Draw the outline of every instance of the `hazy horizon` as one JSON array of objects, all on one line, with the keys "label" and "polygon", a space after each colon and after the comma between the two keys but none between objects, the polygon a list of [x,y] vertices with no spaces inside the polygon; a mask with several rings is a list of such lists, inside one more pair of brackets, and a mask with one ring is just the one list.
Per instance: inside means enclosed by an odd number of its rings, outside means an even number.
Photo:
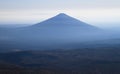
[{"label": "hazy horizon", "polygon": [[108,0],[104,1],[104,0],[99,1],[95,0],[89,1],[90,0],[78,1],[73,1],[55,0],[51,1],[47,0],[42,1],[40,0],[19,0],[21,1],[13,0],[4,0],[0,1],[0,25],[9,25],[11,26],[17,24],[17,26],[19,26],[18,24],[30,25],[33,24],[40,22],[56,15],[60,13],[65,13],[80,20],[93,25],[96,26],[103,28],[106,27],[111,27],[109,28],[115,27],[119,27],[120,21],[119,22],[120,16],[120,9],[119,0]]}]

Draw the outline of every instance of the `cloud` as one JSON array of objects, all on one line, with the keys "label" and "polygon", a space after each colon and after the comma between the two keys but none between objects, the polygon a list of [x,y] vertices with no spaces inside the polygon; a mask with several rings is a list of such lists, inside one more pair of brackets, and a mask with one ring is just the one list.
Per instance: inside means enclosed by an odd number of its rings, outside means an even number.
[{"label": "cloud", "polygon": [[0,14],[1,18],[0,16],[0,20],[5,21],[21,21],[21,22],[23,21],[30,22],[30,23],[44,20],[57,14],[63,12],[68,14],[79,19],[89,21],[95,21],[93,22],[101,21],[106,22],[104,21],[109,22],[114,21],[118,21],[119,18],[120,20],[120,16],[119,12],[120,14],[120,9],[82,9],[78,10],[74,9],[64,10],[36,10],[32,9],[30,10],[18,10],[20,11],[16,10],[9,10],[1,11]]},{"label": "cloud", "polygon": [[0,3],[0,9],[42,9],[40,10],[47,9],[66,9],[77,8],[75,9],[84,8],[120,8],[120,0],[51,0],[53,1],[49,0],[1,0]]}]

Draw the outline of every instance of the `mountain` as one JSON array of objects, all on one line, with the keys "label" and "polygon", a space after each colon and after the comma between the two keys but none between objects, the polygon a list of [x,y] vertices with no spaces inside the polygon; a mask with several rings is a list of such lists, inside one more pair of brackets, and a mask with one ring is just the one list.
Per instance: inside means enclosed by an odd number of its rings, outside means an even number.
[{"label": "mountain", "polygon": [[25,36],[34,37],[32,36],[36,37],[40,37],[38,38],[44,37],[42,38],[48,37],[48,39],[50,38],[57,39],[55,38],[59,39],[57,38],[61,39],[59,37],[63,38],[78,37],[79,37],[86,34],[87,35],[98,32],[99,31],[100,31],[102,30],[96,27],[81,21],[74,18],[66,14],[62,13],[61,13],[57,15],[42,22],[35,24],[34,25],[25,27],[18,29],[19,31],[20,32],[16,34],[18,35],[19,33],[24,34],[21,36]]},{"label": "mountain", "polygon": [[82,40],[86,40],[81,38],[87,38],[87,40],[89,35],[89,37],[93,36],[92,37],[97,34],[97,35],[101,33],[99,32],[102,31],[102,30],[96,27],[81,21],[74,18],[66,14],[62,13],[61,13],[57,15],[42,22],[35,24],[31,26],[24,27],[16,30],[19,30],[17,31],[16,32],[17,36],[25,38],[27,37],[27,39],[30,38],[35,39],[39,39],[46,40],[46,39],[51,41],[52,39],[52,41],[55,40],[69,40],[67,39],[72,40],[80,38],[78,39]]},{"label": "mountain", "polygon": [[102,30],[96,27],[83,22],[76,19],[63,13],[61,13],[51,18],[39,23],[35,24],[31,26],[24,27],[12,29],[9,29],[0,31],[0,44],[1,44],[0,48],[3,49],[9,49],[13,50],[24,49],[56,49],[68,49],[75,48],[75,47],[71,45],[85,41],[92,41],[100,38],[101,35],[99,31],[101,31]]},{"label": "mountain", "polygon": [[[28,27],[29,28],[33,29],[34,28],[39,28],[37,29],[44,28],[50,29],[52,26],[52,30],[53,28],[56,30],[60,29],[62,32],[63,29],[68,30],[73,30],[77,29],[78,31],[82,31],[82,30],[86,31],[90,30],[88,31],[99,30],[97,27],[91,25],[76,19],[66,14],[62,13],[59,14],[51,18],[49,18],[49,19],[42,22],[36,24]],[[57,29],[55,29],[56,27]]]}]

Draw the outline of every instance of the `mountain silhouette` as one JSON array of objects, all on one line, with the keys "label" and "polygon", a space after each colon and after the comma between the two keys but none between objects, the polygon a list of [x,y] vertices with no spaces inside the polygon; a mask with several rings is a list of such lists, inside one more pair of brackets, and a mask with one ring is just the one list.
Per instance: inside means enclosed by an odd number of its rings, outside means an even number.
[{"label": "mountain silhouette", "polygon": [[62,13],[61,13],[57,15],[42,22],[36,24],[28,27],[28,28],[32,28],[30,29],[34,28],[38,28],[42,27],[43,28],[44,27],[45,28],[49,27],[50,30],[51,26],[53,28],[59,28],[57,29],[63,28],[61,29],[65,28],[67,31],[67,29],[74,30],[76,29],[77,31],[79,28],[79,32],[80,30],[83,31],[83,30],[85,31],[89,30],[88,31],[100,30],[96,27],[81,21],[70,16],[66,14]]}]

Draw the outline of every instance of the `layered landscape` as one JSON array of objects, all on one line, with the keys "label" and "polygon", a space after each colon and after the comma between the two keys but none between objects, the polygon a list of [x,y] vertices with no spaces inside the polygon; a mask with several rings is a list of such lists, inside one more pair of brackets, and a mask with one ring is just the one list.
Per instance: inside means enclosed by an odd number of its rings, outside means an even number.
[{"label": "layered landscape", "polygon": [[119,74],[120,72],[120,38],[119,34],[117,35],[96,26],[91,25],[79,20],[64,13],[61,13],[57,15],[44,21],[30,26],[13,28],[5,28],[1,27],[0,30],[0,74]]}]

